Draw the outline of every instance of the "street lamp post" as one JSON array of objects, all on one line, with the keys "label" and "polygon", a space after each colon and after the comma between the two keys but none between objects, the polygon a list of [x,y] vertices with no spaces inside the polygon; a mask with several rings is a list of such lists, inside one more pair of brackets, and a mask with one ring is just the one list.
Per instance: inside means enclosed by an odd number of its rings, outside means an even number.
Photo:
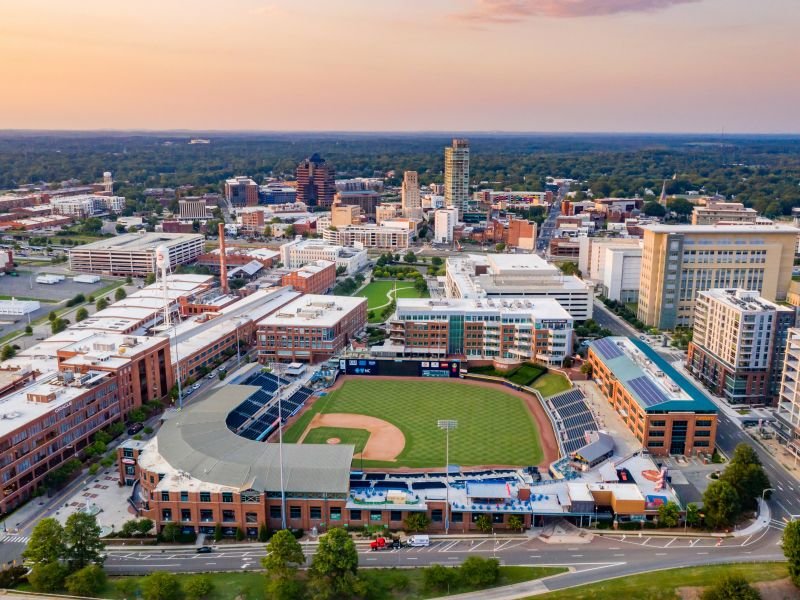
[{"label": "street lamp post", "polygon": [[446,487],[445,525],[445,534],[449,534],[449,518],[450,514],[449,493],[450,486],[449,467],[449,435],[450,431],[456,429],[458,425],[458,420],[437,420],[437,427],[446,432],[446,463],[445,467]]}]

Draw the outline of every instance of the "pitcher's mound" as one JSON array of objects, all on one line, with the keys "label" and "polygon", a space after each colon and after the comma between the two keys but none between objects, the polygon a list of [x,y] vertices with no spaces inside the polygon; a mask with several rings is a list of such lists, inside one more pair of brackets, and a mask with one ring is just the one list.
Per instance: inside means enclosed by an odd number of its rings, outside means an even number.
[{"label": "pitcher's mound", "polygon": [[336,437],[331,437],[333,438],[328,438],[326,441],[327,444],[334,445],[338,444],[341,442],[340,438]]}]

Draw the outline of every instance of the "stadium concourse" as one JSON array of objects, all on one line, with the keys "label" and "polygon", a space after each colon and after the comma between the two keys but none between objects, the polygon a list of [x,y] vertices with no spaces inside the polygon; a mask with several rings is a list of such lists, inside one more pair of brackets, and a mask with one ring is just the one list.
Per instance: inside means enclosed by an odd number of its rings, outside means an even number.
[{"label": "stadium concourse", "polygon": [[[531,465],[515,468],[461,468],[366,472],[354,468],[352,444],[299,444],[263,442],[278,423],[278,406],[284,419],[298,411],[312,394],[310,389],[290,379],[267,373],[254,373],[239,384],[233,383],[167,419],[156,437],[146,442],[129,441],[119,448],[121,482],[132,487],[131,501],[141,515],[154,519],[159,529],[176,521],[184,533],[211,534],[219,522],[226,536],[236,536],[239,529],[249,538],[256,538],[261,526],[325,530],[334,526],[380,525],[400,530],[409,514],[424,513],[430,521],[429,531],[469,532],[477,529],[478,518],[485,514],[498,531],[517,525],[515,515],[525,528],[565,519],[579,525],[595,520],[646,520],[654,518],[660,505],[678,499],[654,461],[646,455],[616,456],[612,438],[600,432],[586,433],[583,447],[555,461],[548,472]],[[557,398],[554,414],[579,402],[578,396]]]}]

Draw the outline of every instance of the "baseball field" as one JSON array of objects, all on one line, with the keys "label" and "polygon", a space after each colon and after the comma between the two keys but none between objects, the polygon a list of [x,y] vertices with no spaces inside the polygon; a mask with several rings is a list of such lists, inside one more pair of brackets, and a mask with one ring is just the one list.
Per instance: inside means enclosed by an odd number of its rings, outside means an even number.
[{"label": "baseball field", "polygon": [[[536,465],[555,458],[555,440],[544,415],[534,398],[518,392],[506,391],[497,385],[444,380],[425,380],[413,378],[348,378],[327,395],[320,398],[287,429],[283,440],[289,443],[347,443],[356,445],[356,458],[364,467],[383,468],[443,468],[445,461],[445,433],[436,426],[439,419],[458,420],[457,428],[450,433],[450,463],[464,466],[491,465],[515,466]],[[542,436],[546,443],[543,450]]]}]

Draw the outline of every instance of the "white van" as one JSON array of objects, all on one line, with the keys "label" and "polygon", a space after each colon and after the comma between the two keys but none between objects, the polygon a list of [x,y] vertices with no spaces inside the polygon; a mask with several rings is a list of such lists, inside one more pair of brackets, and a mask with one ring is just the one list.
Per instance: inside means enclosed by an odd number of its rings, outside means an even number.
[{"label": "white van", "polygon": [[413,535],[408,538],[408,545],[412,547],[426,547],[430,545],[430,537],[427,535]]}]

